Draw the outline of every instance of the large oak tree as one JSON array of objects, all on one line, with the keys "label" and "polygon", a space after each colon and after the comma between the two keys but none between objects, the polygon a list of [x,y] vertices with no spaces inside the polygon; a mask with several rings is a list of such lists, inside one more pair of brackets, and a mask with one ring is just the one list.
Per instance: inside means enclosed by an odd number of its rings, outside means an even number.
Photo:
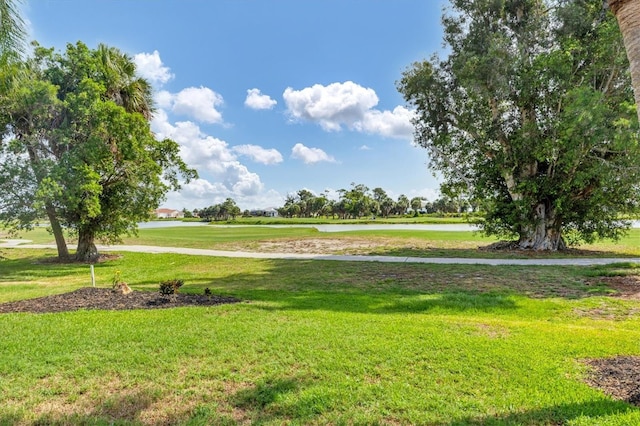
[{"label": "large oak tree", "polygon": [[444,36],[448,56],[442,60],[437,56],[411,66],[397,85],[406,100],[416,108],[415,141],[429,150],[432,167],[442,174],[446,193],[466,192],[488,212],[481,224],[486,233],[504,236],[517,236],[519,247],[553,251],[566,247],[567,236],[589,241],[599,237],[617,237],[630,225],[620,217],[637,211],[640,203],[640,151],[638,143],[637,119],[624,48],[615,18],[604,11],[601,0],[451,0],[452,8],[443,18]]}]

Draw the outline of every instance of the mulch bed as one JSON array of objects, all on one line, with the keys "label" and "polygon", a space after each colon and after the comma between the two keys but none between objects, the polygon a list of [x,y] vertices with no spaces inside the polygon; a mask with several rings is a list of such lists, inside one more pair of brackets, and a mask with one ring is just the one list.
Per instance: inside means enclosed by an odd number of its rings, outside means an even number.
[{"label": "mulch bed", "polygon": [[240,300],[232,297],[225,297],[210,295],[178,294],[170,295],[163,295],[158,292],[146,292],[136,291],[126,294],[105,288],[86,287],[68,293],[5,303],[0,304],[0,313],[30,312],[35,313],[46,313],[72,311],[84,309],[119,310],[146,309],[153,309],[189,306],[210,306],[240,302]]},{"label": "mulch bed", "polygon": [[613,398],[625,401],[636,406],[640,406],[640,357],[634,356],[617,356],[619,357],[593,359],[584,361],[592,370],[586,381],[590,386],[600,389]]}]

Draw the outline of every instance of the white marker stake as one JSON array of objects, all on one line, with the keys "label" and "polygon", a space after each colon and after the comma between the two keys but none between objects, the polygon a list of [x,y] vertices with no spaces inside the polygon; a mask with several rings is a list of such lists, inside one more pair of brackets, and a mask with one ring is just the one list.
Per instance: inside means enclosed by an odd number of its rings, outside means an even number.
[{"label": "white marker stake", "polygon": [[94,269],[94,265],[90,265],[91,277],[92,287],[95,287],[95,278]]}]

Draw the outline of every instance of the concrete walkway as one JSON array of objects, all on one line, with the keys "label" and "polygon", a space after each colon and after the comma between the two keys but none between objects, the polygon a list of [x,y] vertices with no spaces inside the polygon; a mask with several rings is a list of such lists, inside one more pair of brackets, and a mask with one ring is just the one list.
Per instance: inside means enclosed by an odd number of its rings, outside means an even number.
[{"label": "concrete walkway", "polygon": [[[98,246],[98,251],[117,251],[151,253],[170,253],[205,256],[244,258],[277,259],[294,260],[292,259],[313,260],[356,261],[410,263],[439,264],[466,264],[489,265],[521,265],[544,266],[582,266],[601,265],[625,262],[640,263],[640,258],[573,258],[551,259],[494,259],[472,258],[433,258],[386,256],[345,255],[307,254],[299,253],[275,253],[228,251],[172,247],[149,246],[143,245],[117,245],[113,246]],[[29,244],[29,240],[0,240],[0,248],[54,249],[57,247],[52,244]]]}]

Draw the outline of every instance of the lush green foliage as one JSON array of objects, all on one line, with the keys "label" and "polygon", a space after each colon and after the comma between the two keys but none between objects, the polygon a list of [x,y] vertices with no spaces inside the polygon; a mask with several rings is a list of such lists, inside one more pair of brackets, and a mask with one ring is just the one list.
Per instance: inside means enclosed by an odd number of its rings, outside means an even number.
[{"label": "lush green foliage", "polygon": [[[496,267],[256,260],[125,253],[124,258],[95,266],[99,286],[108,287],[117,269],[136,290],[157,291],[157,283],[170,272],[185,278],[184,292],[200,294],[207,287],[214,293],[240,297],[248,303],[214,307],[121,312],[113,311],[82,311],[59,314],[0,314],[2,334],[0,373],[0,424],[162,424],[445,424],[450,425],[511,424],[624,425],[640,423],[640,410],[606,396],[581,381],[588,373],[581,359],[625,354],[639,355],[638,301],[610,298],[610,290],[596,278],[603,274],[639,274],[637,266],[601,268],[545,267]],[[67,290],[88,284],[88,265],[42,264],[42,251],[9,251],[1,262],[0,302]]]},{"label": "lush green foliage", "polygon": [[272,225],[278,224],[282,225],[309,224],[374,224],[378,223],[391,224],[463,224],[468,222],[465,219],[466,215],[462,214],[441,215],[439,214],[420,214],[418,215],[408,214],[385,217],[372,217],[368,216],[357,219],[341,219],[329,216],[330,217],[323,216],[308,218],[295,217],[291,218],[287,217],[275,217],[245,216],[239,217],[232,221],[227,221],[226,224],[249,224]]},{"label": "lush green foliage", "polygon": [[177,143],[168,139],[161,141],[155,139],[148,122],[152,110],[150,87],[146,81],[136,76],[133,61],[116,49],[103,46],[91,51],[82,43],[68,46],[64,54],[38,47],[33,58],[22,64],[22,76],[12,80],[0,103],[0,125],[2,140],[0,151],[3,161],[0,165],[0,190],[3,194],[0,209],[0,221],[15,227],[28,227],[36,217],[48,216],[61,254],[66,250],[60,227],[65,226],[78,233],[78,256],[83,259],[94,258],[96,254],[94,238],[117,242],[121,235],[134,232],[138,222],[147,218],[150,212],[160,204],[169,188],[179,189],[179,175],[188,179],[196,175],[179,159]]},{"label": "lush green foliage", "polygon": [[395,202],[382,187],[377,187],[371,190],[366,185],[352,183],[350,189],[338,189],[339,199],[330,199],[328,193],[317,195],[308,190],[303,189],[287,196],[284,206],[277,209],[279,216],[287,218],[317,218],[322,216],[345,220],[372,217],[378,217],[403,216],[412,208],[414,214],[423,213],[458,213],[469,210],[470,205],[463,200],[445,196],[429,202],[425,197],[415,197],[410,200],[406,195],[401,194]]},{"label": "lush green foliage", "polygon": [[240,215],[241,211],[240,209],[232,198],[227,198],[224,203],[217,204],[197,210],[198,215],[201,219],[206,220],[225,220],[223,221],[231,220],[235,220],[236,217]]},{"label": "lush green foliage", "polygon": [[518,236],[522,248],[556,249],[565,247],[565,237],[590,241],[597,237],[617,237],[626,226],[619,216],[637,210],[640,203],[640,148],[637,137],[637,121],[625,54],[615,17],[603,13],[601,0],[551,2],[542,0],[508,1],[481,1],[453,0],[451,12],[442,19],[449,56],[416,63],[405,72],[399,86],[407,101],[417,108],[415,141],[429,150],[432,167],[442,173],[445,193],[469,193],[487,213],[481,224],[488,234]]}]

